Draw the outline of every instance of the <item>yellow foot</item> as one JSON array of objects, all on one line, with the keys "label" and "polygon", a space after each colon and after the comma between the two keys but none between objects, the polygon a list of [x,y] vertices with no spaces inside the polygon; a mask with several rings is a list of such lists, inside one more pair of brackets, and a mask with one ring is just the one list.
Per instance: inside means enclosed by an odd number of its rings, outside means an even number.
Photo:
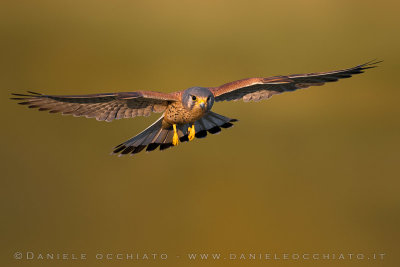
[{"label": "yellow foot", "polygon": [[192,127],[189,127],[188,130],[189,133],[188,136],[189,141],[193,140],[195,136],[195,127],[193,123]]},{"label": "yellow foot", "polygon": [[179,144],[179,138],[176,128],[176,124],[173,124],[173,128],[174,132],[172,143],[175,147],[176,146]]}]

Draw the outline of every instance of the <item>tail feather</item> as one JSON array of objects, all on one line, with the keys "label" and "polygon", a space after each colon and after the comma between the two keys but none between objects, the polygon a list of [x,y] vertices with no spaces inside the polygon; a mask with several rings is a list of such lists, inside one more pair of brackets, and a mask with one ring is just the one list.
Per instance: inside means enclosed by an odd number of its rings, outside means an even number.
[{"label": "tail feather", "polygon": [[216,113],[213,113],[212,116],[214,119],[219,121],[220,122],[218,126],[222,127],[223,128],[229,128],[233,126],[232,122],[236,122],[238,120],[234,119],[231,119]]},{"label": "tail feather", "polygon": [[177,129],[178,131],[178,135],[181,142],[187,142],[189,141],[188,136],[188,128],[192,126],[189,124],[185,124],[183,125],[178,125]]},{"label": "tail feather", "polygon": [[[168,128],[163,128],[162,125],[163,115],[156,122],[137,135],[123,143],[115,147],[112,154],[119,154],[120,156],[130,154],[134,154],[138,153],[146,148],[147,153],[158,148],[161,150],[167,149],[173,146],[172,141],[174,132],[172,127]],[[232,122],[238,121],[237,120],[228,118],[213,112],[209,112],[203,117],[194,123],[196,132],[195,137],[198,138],[203,138],[207,136],[207,133],[215,134],[221,131],[220,127],[224,128],[228,128],[233,126]],[[188,128],[192,125],[188,124],[177,125],[177,130],[179,138],[181,142],[189,141],[188,136]]]},{"label": "tail feather", "polygon": [[169,148],[172,146],[173,146],[172,141],[174,132],[172,131],[174,130],[169,130],[166,135],[164,140],[163,141],[160,145],[160,149],[161,151]]},{"label": "tail feather", "polygon": [[209,125],[206,130],[210,133],[213,134],[219,133],[221,130],[222,129],[218,126],[225,124],[224,123],[231,121],[229,120],[231,119],[224,117],[226,119],[221,119],[215,116],[216,113],[210,112],[210,114],[201,119],[204,120]]},{"label": "tail feather", "polygon": [[155,137],[156,136],[160,133],[161,129],[157,129],[155,130],[148,135],[143,141],[141,144],[146,145],[151,144]]},{"label": "tail feather", "polygon": [[197,138],[205,138],[207,135],[207,128],[208,123],[205,120],[201,119],[202,120],[198,120],[195,124],[196,133],[195,136]]},{"label": "tail feather", "polygon": [[163,144],[172,144],[173,136],[174,133],[173,130],[169,130],[166,136],[164,142],[163,140]]},{"label": "tail feather", "polygon": [[165,129],[162,129],[159,136],[158,136],[154,142],[155,143],[159,144],[163,143],[166,138],[167,135],[169,130]]},{"label": "tail feather", "polygon": [[152,138],[147,147],[146,150],[148,152],[152,151],[159,147],[165,140],[170,130],[161,128]]},{"label": "tail feather", "polygon": [[119,145],[114,148],[113,153],[113,154],[117,154],[118,153],[121,155],[129,154],[130,153],[134,154],[138,153],[143,150],[160,130],[161,129],[163,116],[143,131],[134,137]]}]

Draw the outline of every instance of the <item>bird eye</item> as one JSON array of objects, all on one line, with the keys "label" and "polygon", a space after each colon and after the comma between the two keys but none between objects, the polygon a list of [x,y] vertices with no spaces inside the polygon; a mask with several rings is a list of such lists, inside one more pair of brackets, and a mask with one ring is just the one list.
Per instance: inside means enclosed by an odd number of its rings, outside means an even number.
[{"label": "bird eye", "polygon": [[193,101],[196,101],[197,97],[196,99],[196,96],[193,95],[192,98]]},{"label": "bird eye", "polygon": [[210,96],[208,96],[207,99],[208,102],[210,100]]}]

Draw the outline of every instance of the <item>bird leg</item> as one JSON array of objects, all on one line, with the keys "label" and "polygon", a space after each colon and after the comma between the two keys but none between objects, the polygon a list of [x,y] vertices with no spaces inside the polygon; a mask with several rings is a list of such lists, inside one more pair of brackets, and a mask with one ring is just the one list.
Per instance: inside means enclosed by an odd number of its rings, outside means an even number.
[{"label": "bird leg", "polygon": [[192,126],[188,128],[188,133],[189,131],[188,137],[189,141],[193,140],[195,136],[195,128],[194,123]]},{"label": "bird leg", "polygon": [[179,143],[179,138],[176,127],[176,124],[173,124],[173,128],[174,132],[172,144],[175,146],[177,146]]}]

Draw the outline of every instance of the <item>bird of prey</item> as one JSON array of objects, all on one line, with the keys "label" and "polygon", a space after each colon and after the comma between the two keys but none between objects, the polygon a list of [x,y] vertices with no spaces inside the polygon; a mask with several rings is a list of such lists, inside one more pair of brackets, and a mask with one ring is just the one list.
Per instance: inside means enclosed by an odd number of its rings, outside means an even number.
[{"label": "bird of prey", "polygon": [[348,78],[355,74],[363,73],[363,70],[376,67],[377,61],[371,61],[351,68],[334,71],[261,78],[248,78],[224,84],[218,87],[192,87],[185,90],[171,93],[165,93],[149,91],[144,91],[79,95],[46,95],[28,91],[28,94],[16,94],[10,99],[18,100],[20,105],[26,105],[30,108],[37,108],[41,111],[48,111],[52,113],[72,114],[74,116],[83,116],[109,122],[115,119],[132,118],[139,116],[149,116],[152,112],[163,113],[159,119],[139,134],[117,146],[113,150],[113,154],[125,155],[130,154],[135,154],[146,148],[146,151],[152,151],[159,147],[160,151],[177,145],[181,142],[190,141],[195,138],[203,138],[207,136],[207,132],[213,134],[220,132],[221,128],[230,128],[237,120],[226,117],[211,111],[214,102],[242,100],[246,102],[267,99],[273,95],[305,88],[312,86],[320,86],[327,82],[333,82],[344,78]]}]

